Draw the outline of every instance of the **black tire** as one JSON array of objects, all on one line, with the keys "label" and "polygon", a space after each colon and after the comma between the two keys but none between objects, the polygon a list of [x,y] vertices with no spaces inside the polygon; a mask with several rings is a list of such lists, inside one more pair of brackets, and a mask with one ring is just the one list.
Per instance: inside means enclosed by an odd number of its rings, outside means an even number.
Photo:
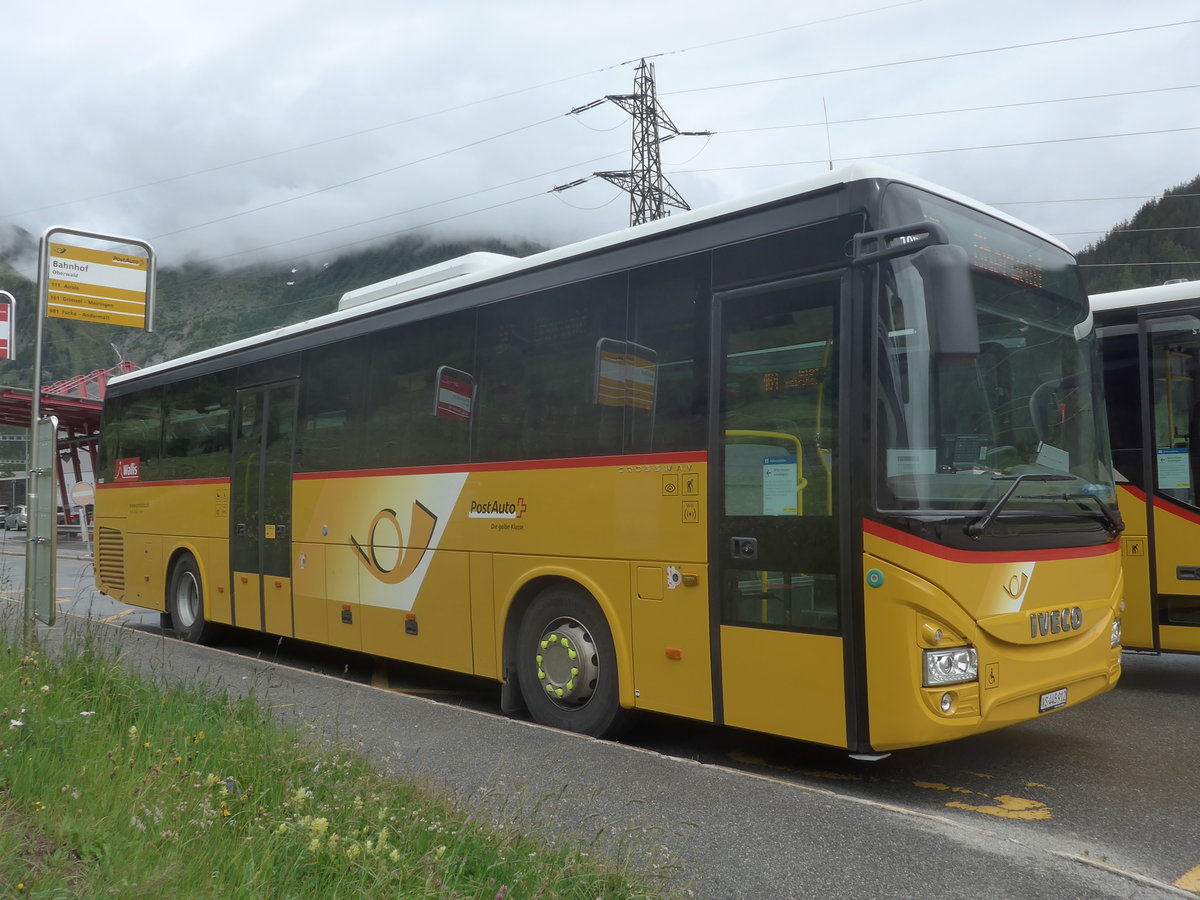
[{"label": "black tire", "polygon": [[166,606],[174,633],[183,640],[194,643],[211,643],[217,635],[218,625],[205,620],[204,588],[198,565],[190,554],[183,554],[173,566],[169,582]]},{"label": "black tire", "polygon": [[598,605],[587,593],[573,586],[554,586],[544,590],[535,597],[520,621],[515,649],[517,677],[527,708],[536,722],[552,727],[596,737],[615,737],[628,725],[630,712],[620,707],[616,656],[610,628]]}]

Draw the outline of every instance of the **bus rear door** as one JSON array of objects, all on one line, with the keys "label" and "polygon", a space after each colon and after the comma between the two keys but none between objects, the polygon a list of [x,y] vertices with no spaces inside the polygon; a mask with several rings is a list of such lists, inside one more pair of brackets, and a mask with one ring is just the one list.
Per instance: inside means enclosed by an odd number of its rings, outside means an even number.
[{"label": "bus rear door", "polygon": [[288,636],[293,635],[293,613],[291,583],[291,484],[296,401],[296,382],[287,382],[237,391],[230,517],[234,604],[233,625]]}]

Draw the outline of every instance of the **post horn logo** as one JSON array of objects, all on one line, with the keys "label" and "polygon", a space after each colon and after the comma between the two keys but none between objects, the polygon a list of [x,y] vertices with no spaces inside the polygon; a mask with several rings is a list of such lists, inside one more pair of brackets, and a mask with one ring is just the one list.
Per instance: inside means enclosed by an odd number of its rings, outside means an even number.
[{"label": "post horn logo", "polygon": [[[406,541],[395,511],[387,508],[379,510],[369,526],[366,548],[352,534],[350,539],[358,555],[360,561],[377,580],[388,585],[399,584],[415,572],[428,549],[437,521],[436,515],[420,503],[413,501],[408,541]],[[389,568],[381,562],[376,550],[377,531],[382,523],[387,523],[395,532],[395,546],[401,548],[395,562]]]},{"label": "post horn logo", "polygon": [[1014,600],[1021,598],[1026,591],[1029,581],[1029,576],[1025,573],[1021,573],[1012,575],[1007,584],[1003,585],[1003,590]]}]

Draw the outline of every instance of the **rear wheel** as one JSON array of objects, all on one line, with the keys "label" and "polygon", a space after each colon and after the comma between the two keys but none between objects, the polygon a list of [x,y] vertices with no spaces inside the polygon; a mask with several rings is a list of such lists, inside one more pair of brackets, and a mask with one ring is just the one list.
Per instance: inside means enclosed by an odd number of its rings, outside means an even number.
[{"label": "rear wheel", "polygon": [[615,736],[628,724],[629,711],[620,708],[616,659],[613,639],[606,619],[592,598],[580,589],[567,586],[556,586],[545,589],[535,597],[519,624],[516,653],[516,665],[518,681],[529,712],[537,722],[553,727],[598,737]]},{"label": "rear wheel", "polygon": [[190,554],[185,554],[174,564],[168,588],[167,607],[175,634],[184,640],[195,643],[210,643],[216,635],[218,626],[205,620],[204,596],[203,585],[198,565]]}]

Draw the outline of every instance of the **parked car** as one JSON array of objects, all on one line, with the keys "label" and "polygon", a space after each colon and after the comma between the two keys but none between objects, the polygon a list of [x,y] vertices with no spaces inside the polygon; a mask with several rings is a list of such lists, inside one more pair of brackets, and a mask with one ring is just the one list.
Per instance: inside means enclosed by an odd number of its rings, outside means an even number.
[{"label": "parked car", "polygon": [[27,527],[27,507],[24,505],[18,505],[7,513],[4,520],[5,530],[25,530]]},{"label": "parked car", "polygon": [[79,516],[77,511],[73,508],[64,510],[63,506],[59,506],[57,512],[57,522],[59,526],[79,526]]}]

